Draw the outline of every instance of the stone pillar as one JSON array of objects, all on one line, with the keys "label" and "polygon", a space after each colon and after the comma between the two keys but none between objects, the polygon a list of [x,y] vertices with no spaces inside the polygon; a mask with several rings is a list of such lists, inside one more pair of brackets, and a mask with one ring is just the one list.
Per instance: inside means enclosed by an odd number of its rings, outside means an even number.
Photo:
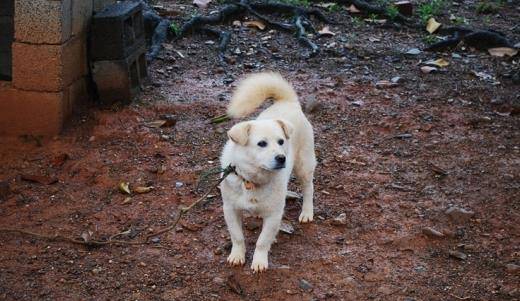
[{"label": "stone pillar", "polygon": [[25,134],[54,136],[60,132],[64,123],[71,114],[78,103],[88,100],[88,95],[86,77],[88,73],[87,42],[87,33],[94,9],[100,9],[105,5],[116,1],[108,0],[0,0],[0,11],[5,12],[4,7],[14,7],[14,41],[9,49],[13,53],[8,53],[7,47],[2,46],[4,41],[9,35],[5,34],[8,29],[2,25],[7,20],[0,12],[0,56],[2,60],[12,57],[12,80],[0,79],[0,136],[13,136]]}]

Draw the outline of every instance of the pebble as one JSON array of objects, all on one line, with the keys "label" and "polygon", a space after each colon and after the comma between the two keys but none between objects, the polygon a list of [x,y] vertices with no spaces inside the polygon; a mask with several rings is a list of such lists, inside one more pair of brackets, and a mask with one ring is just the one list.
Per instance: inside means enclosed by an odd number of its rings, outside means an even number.
[{"label": "pebble", "polygon": [[347,218],[346,213],[342,213],[336,217],[332,220],[332,224],[335,225],[346,225],[347,223]]},{"label": "pebble", "polygon": [[444,234],[430,227],[426,227],[422,229],[422,233],[426,235],[427,236],[436,238],[440,238],[445,236]]},{"label": "pebble", "polygon": [[181,182],[176,182],[175,184],[176,188],[180,188],[183,187],[184,184]]},{"label": "pebble", "polygon": [[421,53],[422,51],[420,49],[416,48],[412,48],[408,50],[405,54],[412,55],[417,55]]},{"label": "pebble", "polygon": [[462,260],[466,260],[468,256],[466,254],[459,251],[449,251],[449,256],[452,257]]},{"label": "pebble", "polygon": [[280,231],[287,234],[293,234],[294,232],[294,228],[289,222],[283,221],[282,222],[280,226]]},{"label": "pebble", "polygon": [[159,243],[160,242],[160,238],[158,237],[153,237],[151,240],[152,243]]},{"label": "pebble", "polygon": [[301,289],[309,292],[313,290],[313,286],[307,281],[305,279],[301,279],[299,282],[299,286]]},{"label": "pebble", "polygon": [[470,219],[474,214],[474,212],[472,211],[466,210],[455,206],[448,208],[445,212],[445,214],[449,216],[453,221],[460,222],[464,222]]}]

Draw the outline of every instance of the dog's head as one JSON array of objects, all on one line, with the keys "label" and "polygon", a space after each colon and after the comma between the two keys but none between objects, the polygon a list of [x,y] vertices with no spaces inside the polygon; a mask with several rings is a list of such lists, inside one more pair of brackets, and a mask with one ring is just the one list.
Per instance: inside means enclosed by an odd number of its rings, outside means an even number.
[{"label": "dog's head", "polygon": [[233,126],[228,132],[228,136],[240,151],[236,153],[238,160],[246,160],[247,163],[261,169],[272,171],[283,169],[286,165],[286,159],[288,155],[289,145],[288,140],[291,136],[293,131],[292,125],[286,121],[282,120],[253,120],[239,123]]}]

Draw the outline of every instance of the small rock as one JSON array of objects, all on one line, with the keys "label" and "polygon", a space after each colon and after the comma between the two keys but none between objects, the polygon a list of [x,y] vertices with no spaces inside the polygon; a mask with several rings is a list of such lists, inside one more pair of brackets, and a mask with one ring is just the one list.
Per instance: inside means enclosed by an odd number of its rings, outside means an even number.
[{"label": "small rock", "polygon": [[95,274],[99,274],[102,270],[102,268],[101,267],[97,267],[93,269],[92,268],[92,273]]},{"label": "small rock", "polygon": [[391,81],[393,83],[397,83],[401,82],[402,78],[400,76],[396,76],[392,78]]},{"label": "small rock", "polygon": [[176,182],[175,184],[176,188],[180,188],[183,187],[184,184],[181,182]]},{"label": "small rock", "polygon": [[340,214],[332,220],[332,224],[335,225],[346,225],[347,223],[347,218],[346,213],[342,213]]},{"label": "small rock", "polygon": [[307,281],[305,279],[301,279],[299,282],[299,287],[303,290],[309,292],[313,290],[313,286]]},{"label": "small rock", "polygon": [[454,258],[462,260],[466,260],[468,256],[466,254],[459,251],[449,251],[449,256]]},{"label": "small rock", "polygon": [[427,236],[431,237],[438,238],[444,237],[444,234],[430,227],[426,227],[422,229],[422,233],[426,235]]},{"label": "small rock", "polygon": [[507,272],[512,274],[516,274],[520,272],[520,265],[515,264],[511,263],[505,265],[505,268]]},{"label": "small rock", "polygon": [[460,222],[464,222],[468,220],[475,215],[473,211],[466,210],[455,206],[447,209],[445,212],[453,221]]},{"label": "small rock", "polygon": [[159,243],[160,242],[160,238],[158,237],[153,237],[151,240],[152,243]]}]

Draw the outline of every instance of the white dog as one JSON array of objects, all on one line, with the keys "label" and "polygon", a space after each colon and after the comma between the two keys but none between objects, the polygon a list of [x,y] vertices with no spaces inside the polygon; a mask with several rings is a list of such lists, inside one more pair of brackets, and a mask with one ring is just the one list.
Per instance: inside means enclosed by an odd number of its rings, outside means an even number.
[{"label": "white dog", "polygon": [[279,230],[284,209],[288,183],[293,169],[303,188],[303,207],[298,220],[303,223],[313,221],[313,179],[316,162],[314,150],[314,140],[312,126],[303,113],[295,91],[292,86],[277,73],[257,73],[240,82],[226,111],[230,117],[243,117],[249,115],[265,101],[270,98],[274,100],[273,104],[261,113],[256,120],[241,122],[233,126],[228,132],[229,139],[224,147],[221,159],[222,168],[232,165],[236,170],[226,178],[220,186],[223,200],[224,215],[232,242],[232,249],[227,261],[232,265],[244,265],[246,252],[241,217],[242,211],[246,210],[263,218],[263,227],[257,242],[251,267],[256,273],[268,269],[268,252]]}]

